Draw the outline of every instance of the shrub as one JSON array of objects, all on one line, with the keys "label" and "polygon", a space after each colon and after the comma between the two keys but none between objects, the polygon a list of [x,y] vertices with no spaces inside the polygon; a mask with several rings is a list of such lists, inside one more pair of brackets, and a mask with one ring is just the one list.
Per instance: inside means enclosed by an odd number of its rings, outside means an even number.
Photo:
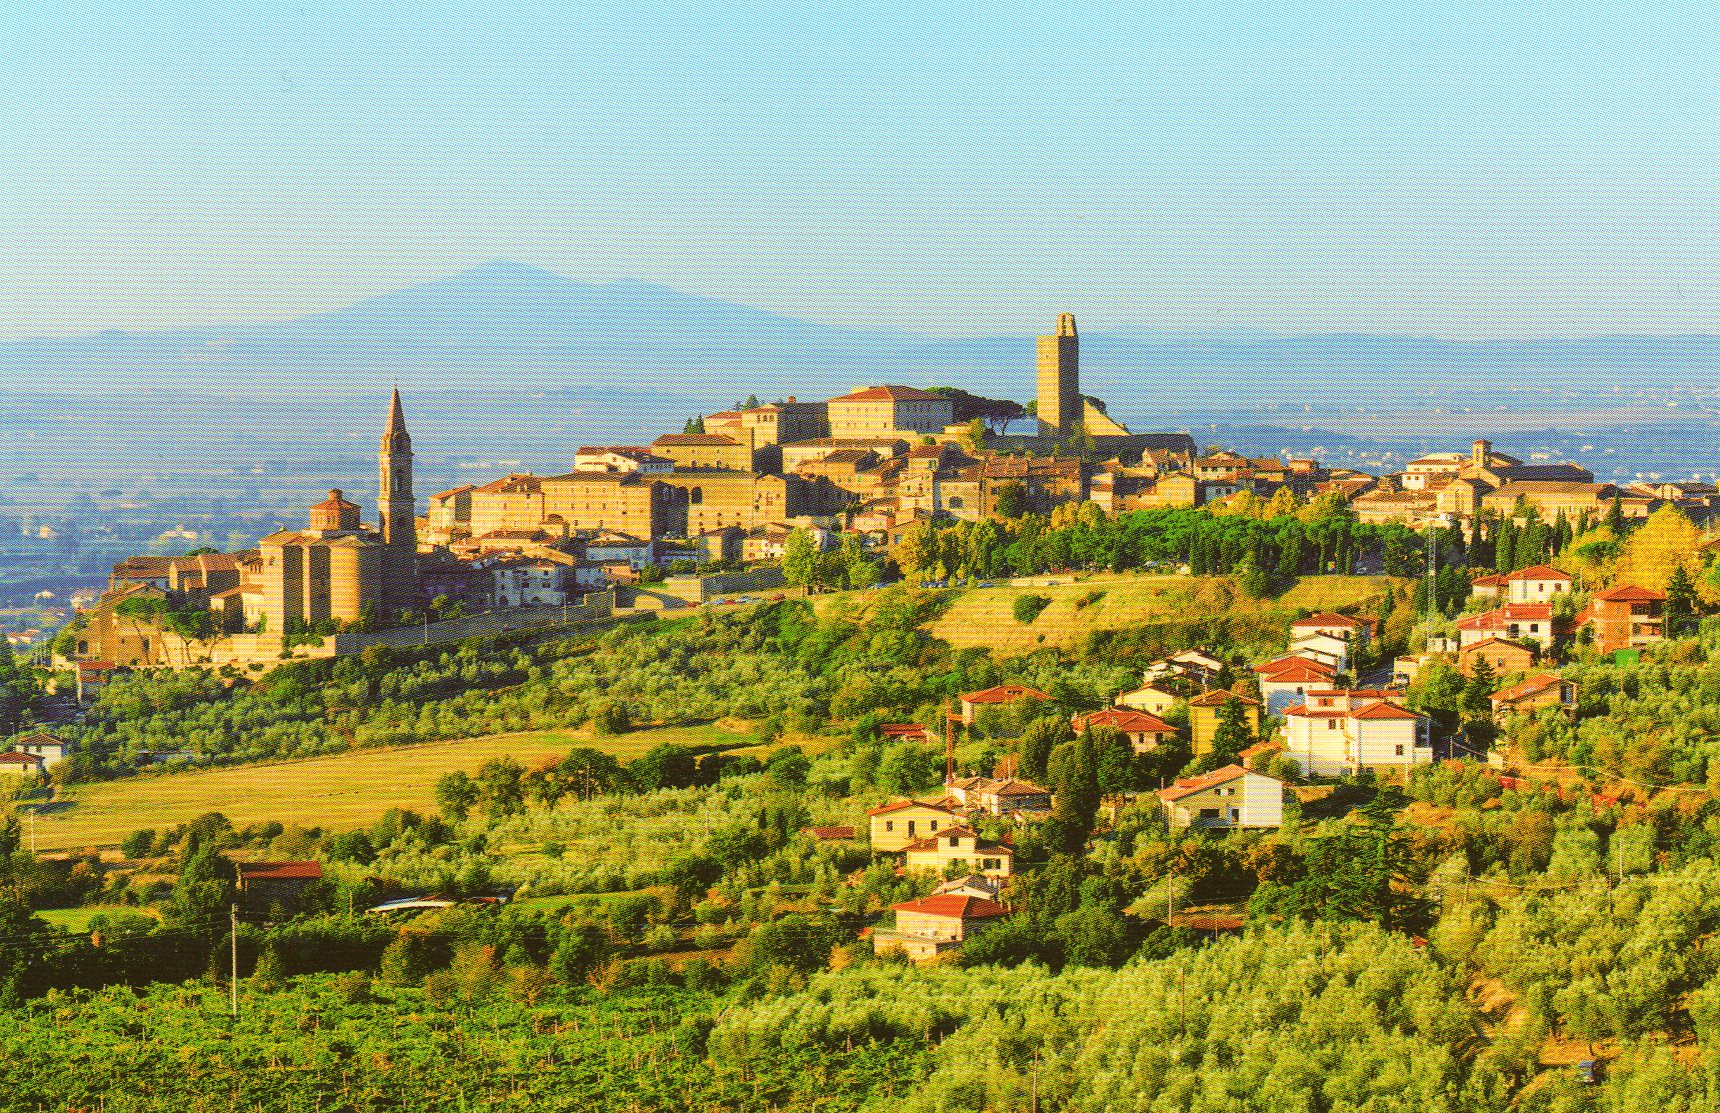
[{"label": "shrub", "polygon": [[1031,625],[1043,610],[1051,603],[1051,598],[1042,595],[1028,594],[1015,598],[1013,605],[1013,613],[1017,622],[1023,625]]}]

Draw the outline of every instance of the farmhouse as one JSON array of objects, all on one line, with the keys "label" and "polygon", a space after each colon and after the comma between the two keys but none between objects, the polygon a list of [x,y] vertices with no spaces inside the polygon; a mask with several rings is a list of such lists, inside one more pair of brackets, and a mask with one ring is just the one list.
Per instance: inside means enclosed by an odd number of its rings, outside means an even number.
[{"label": "farmhouse", "polygon": [[1547,672],[1533,676],[1490,695],[1489,699],[1496,721],[1502,722],[1513,714],[1532,714],[1545,707],[1558,707],[1568,718],[1576,716],[1577,685],[1572,681]]},{"label": "farmhouse", "polygon": [[874,953],[883,954],[900,951],[916,962],[924,962],[959,946],[964,940],[1009,915],[1009,910],[993,900],[969,895],[941,894],[892,905],[896,921],[895,930],[873,932]]},{"label": "farmhouse", "polygon": [[1432,748],[1427,736],[1428,720],[1395,702],[1397,693],[1384,690],[1333,690],[1309,691],[1306,702],[1285,710],[1283,733],[1286,754],[1297,761],[1306,773],[1323,776],[1355,774],[1366,768],[1377,773],[1401,773],[1405,775],[1411,767],[1432,762]]},{"label": "farmhouse", "polygon": [[869,810],[869,840],[873,852],[899,852],[920,838],[959,824],[962,818],[959,812],[944,801],[931,802],[911,800],[901,800]]},{"label": "farmhouse", "polygon": [[909,844],[905,849],[905,868],[909,871],[928,871],[943,876],[952,869],[975,872],[987,877],[1006,878],[1011,876],[1014,852],[1009,846],[982,844],[977,832],[967,826],[954,826]]},{"label": "farmhouse", "polygon": [[1165,811],[1168,824],[1173,830],[1193,827],[1221,829],[1274,828],[1282,824],[1284,782],[1238,765],[1230,765],[1201,776],[1181,779],[1156,794]]},{"label": "farmhouse", "polygon": [[1135,753],[1146,753],[1175,738],[1177,729],[1156,716],[1142,711],[1114,708],[1071,717],[1071,728],[1079,734],[1093,727],[1103,726],[1118,730],[1127,737]]},{"label": "farmhouse", "polygon": [[1493,676],[1501,676],[1511,673],[1525,672],[1534,666],[1537,656],[1531,647],[1516,641],[1494,637],[1470,645],[1459,652],[1459,669],[1465,676],[1473,675],[1481,661],[1485,661]]},{"label": "farmhouse", "polygon": [[1023,699],[1046,701],[1050,697],[1045,693],[1022,684],[1004,684],[982,690],[963,694],[958,697],[961,709],[961,721],[964,726],[972,726],[977,710],[986,706],[1005,706]]}]

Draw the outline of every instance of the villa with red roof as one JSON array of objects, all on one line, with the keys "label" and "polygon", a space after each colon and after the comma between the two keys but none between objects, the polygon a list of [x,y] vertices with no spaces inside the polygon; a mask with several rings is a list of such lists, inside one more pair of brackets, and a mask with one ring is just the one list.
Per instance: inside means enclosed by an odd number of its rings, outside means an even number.
[{"label": "villa with red roof", "polygon": [[1473,676],[1480,662],[1485,661],[1492,676],[1499,677],[1512,673],[1526,672],[1535,665],[1538,656],[1532,647],[1516,641],[1495,637],[1470,644],[1459,652],[1459,671],[1466,676]]},{"label": "villa with red roof", "polygon": [[1219,829],[1274,828],[1281,826],[1284,782],[1234,763],[1198,777],[1182,778],[1156,793],[1171,829],[1176,830],[1192,827]]},{"label": "villa with red roof", "polygon": [[1551,603],[1508,603],[1500,607],[1459,619],[1457,626],[1461,648],[1492,638],[1511,639],[1534,638],[1544,645],[1550,645],[1556,633]]},{"label": "villa with red roof", "polygon": [[1357,652],[1366,647],[1371,636],[1372,624],[1367,620],[1330,612],[1321,612],[1293,621],[1290,626],[1292,640],[1310,634],[1319,633],[1350,642]]},{"label": "villa with red roof", "polygon": [[1591,625],[1594,635],[1594,645],[1603,653],[1644,645],[1662,640],[1665,634],[1664,615],[1665,595],[1658,591],[1628,583],[1593,595],[1588,605],[1577,617],[1577,623]]},{"label": "villa with red roof", "polygon": [[1011,704],[1022,699],[1045,701],[1050,699],[1046,693],[1025,685],[1007,683],[982,690],[963,694],[957,697],[961,708],[960,716],[963,726],[971,726],[976,712],[981,707],[990,705],[994,706]]},{"label": "villa with red roof", "polygon": [[1573,718],[1576,712],[1577,686],[1574,681],[1549,673],[1540,673],[1492,694],[1489,698],[1495,720],[1501,722],[1513,714],[1533,714],[1545,707],[1557,707],[1569,718]]},{"label": "villa with red roof", "polygon": [[899,852],[918,839],[961,824],[963,817],[951,801],[898,800],[869,810],[869,839],[872,852]]},{"label": "villa with red roof", "polygon": [[955,949],[966,939],[1008,916],[1010,911],[998,902],[977,896],[944,893],[892,905],[896,923],[894,930],[875,931],[872,936],[875,953],[884,954],[899,951],[915,962],[929,961],[946,951]]},{"label": "villa with red roof", "polygon": [[964,825],[945,828],[937,834],[917,840],[904,848],[904,865],[906,870],[931,872],[941,878],[949,873],[952,867],[964,873],[974,873],[993,878],[1008,878],[1012,873],[1014,850],[1008,846],[982,843],[976,831]]},{"label": "villa with red roof", "polygon": [[1433,762],[1427,719],[1397,703],[1402,694],[1391,690],[1310,690],[1304,703],[1289,707],[1284,714],[1283,735],[1286,755],[1296,760],[1305,773],[1323,776],[1354,774],[1368,768],[1377,773],[1406,775],[1411,767]]},{"label": "villa with red roof", "polygon": [[1093,727],[1103,726],[1118,730],[1127,737],[1134,752],[1138,754],[1148,752],[1176,738],[1176,728],[1154,715],[1145,712],[1123,708],[1112,708],[1072,717],[1070,727],[1079,734]]},{"label": "villa with red roof", "polygon": [[858,390],[827,402],[830,433],[833,438],[911,435],[937,434],[953,423],[953,401],[941,395],[901,385],[881,385]]},{"label": "villa with red roof", "polygon": [[1274,659],[1254,668],[1267,715],[1281,715],[1288,707],[1300,702],[1309,690],[1316,688],[1330,688],[1336,676],[1336,669],[1322,661],[1296,655]]}]

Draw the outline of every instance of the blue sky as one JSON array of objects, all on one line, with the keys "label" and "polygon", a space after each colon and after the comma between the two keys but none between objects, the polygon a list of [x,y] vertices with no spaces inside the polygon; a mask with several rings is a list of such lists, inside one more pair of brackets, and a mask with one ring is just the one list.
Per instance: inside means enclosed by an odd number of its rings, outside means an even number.
[{"label": "blue sky", "polygon": [[1426,334],[1465,338],[1720,330],[1720,10],[1711,5],[1173,3],[1150,7],[751,4],[154,4],[115,0],[77,12],[17,1],[0,6],[0,338],[292,317],[506,256],[591,282],[629,277],[839,325],[904,327],[942,335],[1034,332],[1068,309],[1090,330],[1176,332],[1226,328]]}]

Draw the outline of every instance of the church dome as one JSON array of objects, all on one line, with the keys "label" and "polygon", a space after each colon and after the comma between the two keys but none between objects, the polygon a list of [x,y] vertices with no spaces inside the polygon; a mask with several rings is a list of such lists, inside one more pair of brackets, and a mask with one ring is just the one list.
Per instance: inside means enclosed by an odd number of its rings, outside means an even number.
[{"label": "church dome", "polygon": [[327,499],[313,506],[310,511],[310,529],[315,530],[335,530],[348,531],[358,529],[360,524],[360,507],[342,498],[342,491],[337,488],[330,490]]}]

